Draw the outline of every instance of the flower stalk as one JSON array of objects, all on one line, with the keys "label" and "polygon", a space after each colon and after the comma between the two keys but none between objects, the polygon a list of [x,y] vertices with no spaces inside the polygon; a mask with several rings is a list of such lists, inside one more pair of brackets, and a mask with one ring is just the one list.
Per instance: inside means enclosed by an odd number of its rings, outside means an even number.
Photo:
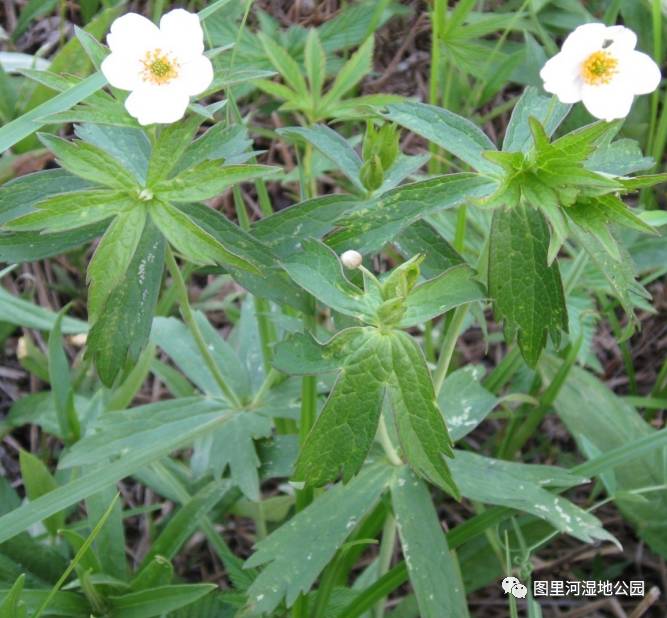
[{"label": "flower stalk", "polygon": [[235,392],[227,383],[208,347],[200,330],[191,307],[186,286],[178,265],[170,247],[167,247],[166,256],[166,263],[176,289],[178,301],[183,319],[190,330],[207,367],[218,385],[225,396],[234,407],[240,408],[242,404]]}]

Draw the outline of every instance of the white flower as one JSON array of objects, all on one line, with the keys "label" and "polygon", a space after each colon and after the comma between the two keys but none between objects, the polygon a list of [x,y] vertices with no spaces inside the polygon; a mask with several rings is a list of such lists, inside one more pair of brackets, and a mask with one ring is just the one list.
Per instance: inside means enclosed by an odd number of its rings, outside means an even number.
[{"label": "white flower", "polygon": [[132,91],[125,102],[126,110],[143,125],[155,123],[172,123],[183,117],[191,96],[202,93],[210,84],[213,78],[213,68],[209,59],[203,55],[204,49],[203,32],[197,15],[178,8],[161,17],[159,28],[149,20],[137,13],[128,13],[113,21],[107,41],[112,53],[102,62],[101,70],[110,84],[119,89]]},{"label": "white flower", "polygon": [[609,121],[625,117],[629,112],[635,95],[645,94],[655,91],[661,80],[660,69],[648,55],[635,50],[637,38],[634,32],[622,26],[608,26],[598,23],[580,25],[566,39],[560,52],[546,63],[540,73],[546,91],[555,94],[562,103],[575,103],[581,100],[592,116]]},{"label": "white flower", "polygon": [[342,254],[340,259],[345,267],[349,269],[357,269],[361,265],[363,260],[362,255],[358,252],[354,250],[347,250]]}]

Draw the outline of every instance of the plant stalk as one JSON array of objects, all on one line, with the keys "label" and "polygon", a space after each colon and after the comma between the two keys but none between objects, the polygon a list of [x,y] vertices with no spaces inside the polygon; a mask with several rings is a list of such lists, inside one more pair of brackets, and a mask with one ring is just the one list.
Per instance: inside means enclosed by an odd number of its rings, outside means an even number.
[{"label": "plant stalk", "polygon": [[440,392],[450,366],[455,347],[468,311],[468,304],[458,306],[455,310],[444,338],[437,366],[433,375],[433,379],[436,396]]},{"label": "plant stalk", "polygon": [[231,387],[227,383],[216,362],[212,355],[197,323],[190,303],[186,286],[178,265],[172,251],[171,247],[167,247],[166,256],[166,261],[168,269],[172,277],[177,293],[178,301],[183,318],[194,338],[198,348],[204,359],[206,365],[223,393],[230,403],[239,409],[242,405],[238,397]]},{"label": "plant stalk", "polygon": [[[378,560],[378,578],[382,577],[388,572],[394,552],[397,533],[397,527],[395,517],[388,512],[383,529],[382,538]],[[374,611],[374,618],[384,618],[386,600],[385,596],[378,601]]]}]

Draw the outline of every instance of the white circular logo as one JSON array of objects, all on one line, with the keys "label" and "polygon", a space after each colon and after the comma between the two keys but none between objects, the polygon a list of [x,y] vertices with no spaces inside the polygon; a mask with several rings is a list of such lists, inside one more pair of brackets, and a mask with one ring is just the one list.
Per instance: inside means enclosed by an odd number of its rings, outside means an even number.
[{"label": "white circular logo", "polygon": [[516,598],[522,599],[527,597],[527,587],[521,584],[517,577],[507,577],[502,580],[501,586],[505,594],[512,594]]}]

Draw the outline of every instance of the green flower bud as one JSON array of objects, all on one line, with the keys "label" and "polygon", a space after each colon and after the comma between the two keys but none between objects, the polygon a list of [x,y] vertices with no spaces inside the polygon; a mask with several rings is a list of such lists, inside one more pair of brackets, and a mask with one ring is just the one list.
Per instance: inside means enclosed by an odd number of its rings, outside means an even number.
[{"label": "green flower bud", "polygon": [[379,155],[374,155],[364,163],[361,169],[360,176],[361,182],[368,191],[373,191],[379,188],[383,184],[384,178],[384,174],[382,165]]}]

